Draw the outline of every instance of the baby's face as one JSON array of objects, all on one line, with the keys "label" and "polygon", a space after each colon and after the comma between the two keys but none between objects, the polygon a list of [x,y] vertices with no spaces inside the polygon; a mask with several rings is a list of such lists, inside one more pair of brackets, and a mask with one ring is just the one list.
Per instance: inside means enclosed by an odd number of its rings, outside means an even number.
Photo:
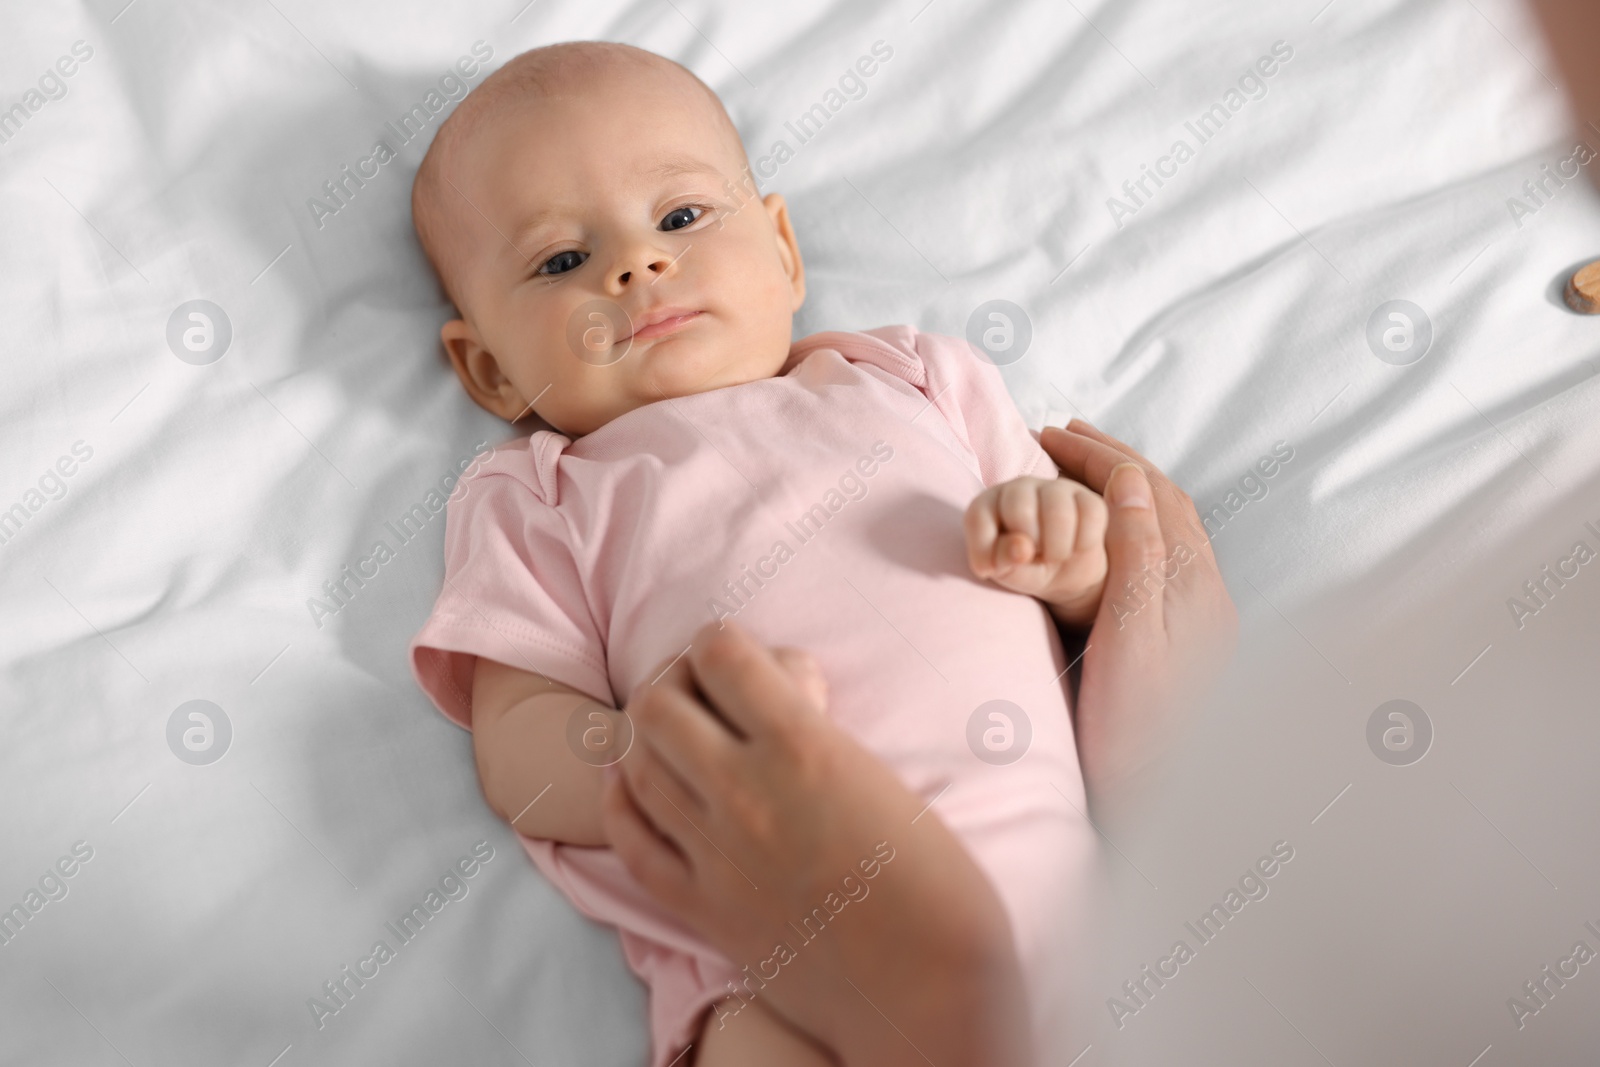
[{"label": "baby's face", "polygon": [[481,406],[511,421],[533,411],[567,435],[582,435],[641,405],[775,376],[788,355],[793,314],[804,300],[803,268],[783,201],[776,193],[759,200],[744,174],[742,151],[702,89],[680,76],[644,66],[564,91],[571,95],[528,99],[488,117],[464,145],[441,195],[456,198],[449,211],[460,249],[454,283],[463,318],[448,323],[441,333],[463,383]]}]

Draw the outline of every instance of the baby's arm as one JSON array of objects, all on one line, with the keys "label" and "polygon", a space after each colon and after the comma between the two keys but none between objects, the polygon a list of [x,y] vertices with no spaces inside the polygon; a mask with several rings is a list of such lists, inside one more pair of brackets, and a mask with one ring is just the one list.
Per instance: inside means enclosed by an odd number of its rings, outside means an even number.
[{"label": "baby's arm", "polygon": [[474,752],[481,785],[489,807],[525,835],[576,845],[601,846],[609,844],[601,826],[602,756],[592,762],[581,758],[569,744],[569,722],[575,710],[585,705],[598,717],[579,734],[602,743],[614,739],[618,713],[575,690],[545,678],[479,656],[475,665],[472,694]]},{"label": "baby's arm", "polygon": [[963,520],[971,568],[977,577],[992,580],[1005,588],[1041,599],[1062,625],[1086,631],[1093,622],[1104,591],[1107,572],[1106,551],[1107,507],[1100,495],[1070,479],[1021,477],[985,489],[970,504]]}]

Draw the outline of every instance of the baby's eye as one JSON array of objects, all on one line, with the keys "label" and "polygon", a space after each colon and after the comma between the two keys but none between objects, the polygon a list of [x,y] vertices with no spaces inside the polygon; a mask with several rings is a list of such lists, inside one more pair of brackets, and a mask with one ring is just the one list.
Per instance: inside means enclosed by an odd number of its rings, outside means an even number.
[{"label": "baby's eye", "polygon": [[569,250],[558,253],[545,262],[539,269],[537,273],[549,276],[562,274],[575,269],[583,263],[586,258],[584,254],[573,250]]},{"label": "baby's eye", "polygon": [[666,231],[682,229],[696,221],[704,214],[705,208],[693,206],[685,206],[673,210],[664,217],[661,223],[661,228]]}]

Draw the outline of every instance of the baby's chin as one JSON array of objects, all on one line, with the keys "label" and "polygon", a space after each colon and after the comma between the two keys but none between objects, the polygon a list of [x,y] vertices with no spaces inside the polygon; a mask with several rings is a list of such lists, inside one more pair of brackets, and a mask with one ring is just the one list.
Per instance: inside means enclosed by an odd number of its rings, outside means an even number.
[{"label": "baby's chin", "polygon": [[678,398],[774,377],[787,356],[787,352],[771,355],[744,349],[729,353],[722,345],[695,344],[691,338],[674,336],[661,339],[642,352],[631,352],[627,358],[639,360],[637,382],[643,396],[658,399]]}]

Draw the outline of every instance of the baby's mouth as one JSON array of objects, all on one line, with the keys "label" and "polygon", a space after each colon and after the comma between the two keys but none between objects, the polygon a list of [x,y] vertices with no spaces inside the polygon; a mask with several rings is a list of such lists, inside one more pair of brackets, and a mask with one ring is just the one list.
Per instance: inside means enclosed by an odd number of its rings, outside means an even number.
[{"label": "baby's mouth", "polygon": [[619,344],[637,340],[646,340],[672,333],[701,316],[701,311],[683,308],[657,308],[635,320],[633,333],[629,337],[617,339]]}]

